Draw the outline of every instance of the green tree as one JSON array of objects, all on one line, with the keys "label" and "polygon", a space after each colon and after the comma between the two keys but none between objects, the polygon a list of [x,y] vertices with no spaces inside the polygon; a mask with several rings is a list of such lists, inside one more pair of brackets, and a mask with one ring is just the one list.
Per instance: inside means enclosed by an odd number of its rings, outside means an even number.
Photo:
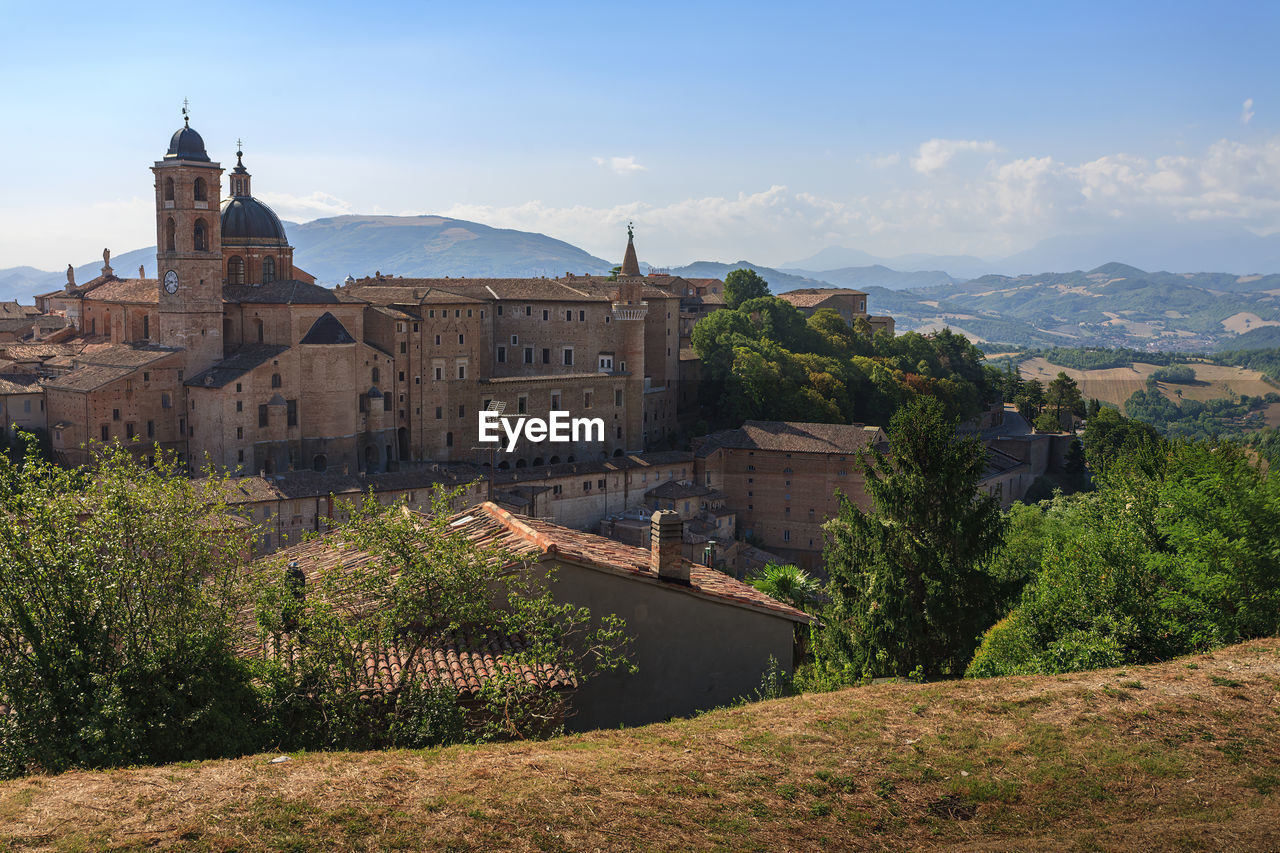
[{"label": "green tree", "polygon": [[244,604],[239,572],[252,531],[227,512],[220,478],[194,481],[181,476],[173,459],[163,453],[146,467],[121,446],[95,447],[92,466],[67,471],[40,459],[33,445],[20,466],[0,454],[0,695],[11,710],[0,718],[0,771],[6,774],[237,755],[259,747],[261,708],[246,665],[232,653],[238,641],[234,618]]},{"label": "green tree", "polygon": [[1003,519],[996,498],[977,491],[986,463],[986,450],[979,439],[957,439],[956,421],[946,418],[940,401],[918,396],[893,416],[889,433],[890,455],[873,452],[864,462],[865,487],[875,507],[869,514],[842,498],[839,516],[826,525],[831,540],[825,555],[832,604],[826,616],[826,640],[831,658],[844,661],[853,671],[873,676],[906,675],[916,671],[932,676],[962,673],[982,632],[990,624],[998,583],[984,568],[1001,541]]},{"label": "green tree", "polygon": [[736,309],[744,302],[753,299],[770,295],[768,283],[752,268],[742,268],[729,271],[724,280],[724,294],[727,305],[731,309]]},{"label": "green tree", "polygon": [[1050,382],[1046,392],[1046,405],[1053,408],[1055,417],[1062,428],[1068,426],[1072,415],[1084,416],[1085,412],[1084,402],[1080,391],[1077,382],[1064,372],[1059,372],[1056,378]]},{"label": "green tree", "polygon": [[822,588],[820,583],[811,575],[794,565],[769,563],[748,580],[753,587],[775,599],[808,612],[822,597]]},{"label": "green tree", "polygon": [[1039,380],[1031,379],[1023,383],[1020,393],[1014,400],[1020,414],[1027,420],[1033,422],[1039,415],[1045,403],[1044,387]]},{"label": "green tree", "polygon": [[[498,545],[479,545],[450,527],[452,493],[435,490],[429,514],[409,513],[403,503],[383,507],[372,494],[349,509],[351,520],[329,536],[332,548],[353,556],[319,565],[305,580],[305,595],[298,595],[299,579],[281,566],[259,563],[257,619],[262,648],[290,647],[291,656],[269,656],[264,665],[279,742],[292,748],[419,746],[458,739],[531,737],[555,733],[572,709],[558,683],[582,683],[604,672],[631,671],[624,624],[617,617],[554,601],[554,576]],[[402,672],[415,672],[426,657],[458,635],[498,643],[519,636],[526,651],[506,653],[517,666],[483,685],[484,712],[466,728],[459,723],[455,695],[443,696],[432,684],[409,678],[380,692],[378,703],[364,695],[366,649],[396,646]],[[431,725],[420,724],[426,714]]]}]

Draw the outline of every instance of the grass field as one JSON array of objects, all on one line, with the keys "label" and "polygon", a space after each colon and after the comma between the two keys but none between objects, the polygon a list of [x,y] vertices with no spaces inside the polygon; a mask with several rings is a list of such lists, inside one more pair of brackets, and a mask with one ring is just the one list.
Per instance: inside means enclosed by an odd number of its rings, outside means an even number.
[{"label": "grass field", "polygon": [[747,705],[670,723],[535,742],[409,752],[304,754],[274,765],[270,756],[31,778],[0,783],[0,848],[76,850],[188,849],[193,850],[786,850],[905,849],[1028,850],[1278,849],[1280,842],[1280,641],[1267,640],[1153,666],[1051,677],[1027,677],[928,684],[885,684]]},{"label": "grass field", "polygon": [[[1095,398],[1121,407],[1134,392],[1145,388],[1147,379],[1160,366],[1136,362],[1130,367],[1123,367],[1085,371],[1057,366],[1040,357],[1020,362],[1019,371],[1023,379],[1037,379],[1046,385],[1063,371],[1076,380],[1085,399]],[[1227,398],[1240,395],[1261,396],[1280,389],[1259,372],[1236,367],[1207,364],[1193,364],[1196,373],[1197,385],[1177,385],[1160,383],[1159,387],[1165,395],[1176,402],[1180,390],[1184,399],[1205,400]]]}]

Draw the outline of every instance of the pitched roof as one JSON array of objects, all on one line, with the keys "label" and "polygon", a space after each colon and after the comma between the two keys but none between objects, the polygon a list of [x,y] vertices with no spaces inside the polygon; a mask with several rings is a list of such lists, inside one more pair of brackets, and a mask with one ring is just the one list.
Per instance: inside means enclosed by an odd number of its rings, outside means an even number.
[{"label": "pitched roof", "polygon": [[[571,674],[544,664],[535,668],[519,661],[519,657],[530,650],[521,636],[480,637],[461,632],[452,632],[414,655],[402,643],[392,642],[363,646],[356,654],[363,654],[363,676],[355,688],[362,693],[394,692],[407,678],[434,686],[439,685],[453,687],[462,697],[471,697],[479,693],[485,685],[501,676],[519,675],[529,684],[557,690],[577,688],[577,682]],[[271,635],[247,651],[271,659],[296,659],[298,640],[289,634]]]},{"label": "pitched roof", "polygon": [[300,344],[309,345],[331,345],[356,343],[355,339],[335,316],[329,312],[325,312],[313,324],[305,336],[300,340]]},{"label": "pitched roof", "polygon": [[41,389],[41,378],[33,374],[13,373],[0,373],[0,395],[25,394],[39,393]]},{"label": "pitched roof", "polygon": [[492,302],[496,300],[531,301],[610,302],[616,297],[617,283],[595,277],[575,276],[567,278],[464,278],[418,279],[384,278],[363,279],[343,290],[364,299],[385,304],[410,304],[466,302]]},{"label": "pitched roof", "polygon": [[94,348],[91,352],[87,349],[74,358],[74,368],[63,375],[47,380],[44,387],[54,390],[91,391],[129,376],[144,367],[167,358],[181,351],[180,349],[147,344],[121,344]]},{"label": "pitched roof", "polygon": [[815,307],[833,296],[847,295],[852,296],[866,296],[866,292],[845,288],[809,288],[790,291],[779,294],[779,297],[797,307]]},{"label": "pitched roof", "polygon": [[113,277],[86,294],[85,298],[94,301],[144,303],[159,303],[158,281],[154,279],[121,279]]},{"label": "pitched roof", "polygon": [[288,350],[289,346],[259,344],[244,347],[229,357],[218,362],[206,370],[185,380],[184,385],[191,387],[221,388],[269,360]]},{"label": "pitched roof", "polygon": [[760,592],[752,587],[714,569],[694,563],[690,563],[690,582],[688,586],[667,583],[659,579],[649,566],[650,552],[600,536],[570,529],[542,520],[517,516],[492,503],[484,502],[454,515],[451,527],[477,544],[498,544],[520,555],[562,558],[588,567],[619,574],[626,577],[721,603],[767,613],[798,622],[811,622],[811,617]]},{"label": "pitched roof", "polygon": [[685,481],[669,480],[647,491],[644,495],[649,498],[670,499],[691,498],[714,494],[715,490],[709,487]]},{"label": "pitched roof", "polygon": [[295,280],[280,280],[263,285],[224,285],[223,290],[224,299],[229,302],[247,304],[330,304],[358,302],[363,301],[352,297],[347,291],[339,292],[311,283]]},{"label": "pitched roof", "polygon": [[633,238],[629,228],[627,247],[624,254],[624,258],[620,270],[620,274],[626,276],[640,276],[640,272],[637,255],[634,245]]},{"label": "pitched roof", "polygon": [[830,454],[842,454],[855,453],[883,441],[885,437],[881,429],[874,426],[791,422],[746,421],[741,428],[716,432],[703,437],[695,452],[700,457],[706,456],[718,449],[723,448]]},{"label": "pitched roof", "polygon": [[15,300],[0,302],[0,318],[8,319],[19,318],[27,319],[40,314],[39,309],[33,306],[24,306]]}]

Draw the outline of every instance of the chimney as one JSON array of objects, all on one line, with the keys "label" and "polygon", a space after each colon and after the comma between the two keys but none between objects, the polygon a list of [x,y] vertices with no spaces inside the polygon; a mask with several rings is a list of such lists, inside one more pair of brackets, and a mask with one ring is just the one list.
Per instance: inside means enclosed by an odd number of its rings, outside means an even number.
[{"label": "chimney", "polygon": [[678,513],[670,510],[660,510],[651,515],[651,534],[650,569],[656,573],[660,579],[676,583],[689,584],[690,580],[689,568],[685,564],[682,557],[683,523]]}]

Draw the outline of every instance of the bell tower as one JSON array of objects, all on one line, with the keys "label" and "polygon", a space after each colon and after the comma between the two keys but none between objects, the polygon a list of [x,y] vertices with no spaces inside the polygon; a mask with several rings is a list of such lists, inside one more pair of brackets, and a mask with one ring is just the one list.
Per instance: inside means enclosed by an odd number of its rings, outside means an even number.
[{"label": "bell tower", "polygon": [[222,283],[223,273],[220,219],[221,165],[210,160],[201,136],[189,126],[189,114],[184,101],[184,126],[173,134],[167,154],[151,168],[155,176],[157,227],[157,263],[159,295],[159,343],[186,349],[185,372],[188,377],[206,369],[223,357],[222,327],[223,315]]}]

